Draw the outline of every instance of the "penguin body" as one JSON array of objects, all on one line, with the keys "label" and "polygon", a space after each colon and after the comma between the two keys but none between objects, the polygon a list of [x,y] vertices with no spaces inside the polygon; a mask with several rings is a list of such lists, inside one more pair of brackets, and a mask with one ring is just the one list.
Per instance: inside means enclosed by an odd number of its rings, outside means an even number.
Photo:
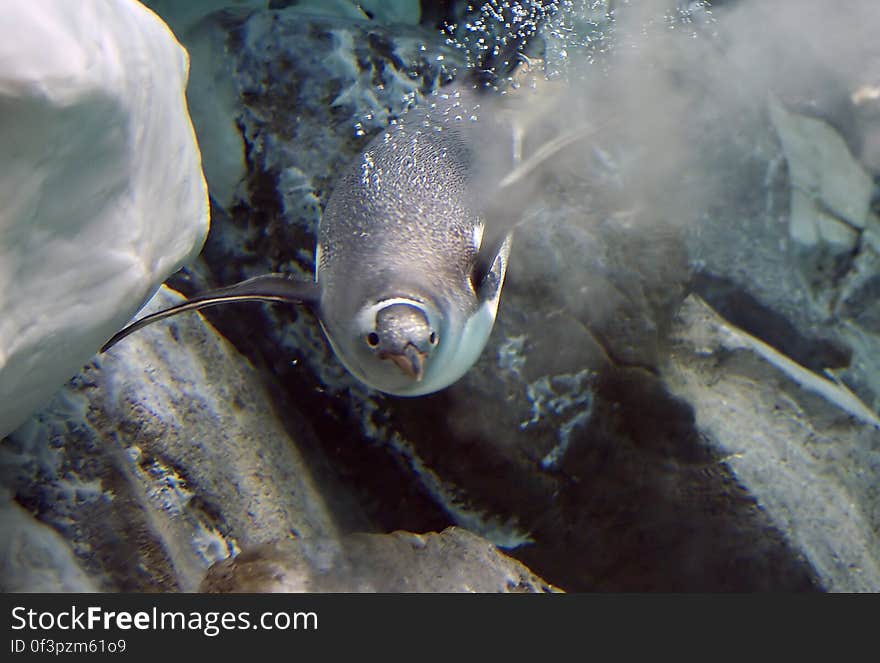
[{"label": "penguin body", "polygon": [[356,378],[379,391],[400,396],[417,396],[441,390],[459,379],[478,360],[493,327],[507,265],[511,234],[485,247],[480,193],[474,189],[474,171],[480,137],[476,104],[468,93],[437,93],[397,123],[380,132],[342,172],[326,205],[319,227],[314,282],[304,282],[276,274],[255,277],[232,286],[200,294],[182,304],[141,319],[118,333],[102,348],[102,352],[138,328],[181,312],[237,301],[269,301],[307,304],[314,310],[337,357]]}]

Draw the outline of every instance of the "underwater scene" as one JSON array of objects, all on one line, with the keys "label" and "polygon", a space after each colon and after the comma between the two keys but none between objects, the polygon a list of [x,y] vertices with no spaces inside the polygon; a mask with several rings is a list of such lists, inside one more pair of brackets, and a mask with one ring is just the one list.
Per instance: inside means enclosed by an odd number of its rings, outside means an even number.
[{"label": "underwater scene", "polygon": [[200,0],[0,0],[0,532],[0,590],[10,592],[876,592],[880,584],[880,2],[814,0]]}]

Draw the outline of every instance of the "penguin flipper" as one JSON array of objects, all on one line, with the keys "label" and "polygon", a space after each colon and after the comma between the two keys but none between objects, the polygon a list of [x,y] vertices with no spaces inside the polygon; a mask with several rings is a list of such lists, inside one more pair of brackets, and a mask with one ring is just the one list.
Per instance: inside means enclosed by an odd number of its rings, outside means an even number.
[{"label": "penguin flipper", "polygon": [[499,192],[507,189],[519,183],[560,151],[574,143],[594,135],[597,131],[593,125],[583,124],[567,132],[559,135],[545,143],[527,158],[522,160],[503,178],[499,182],[497,187]]},{"label": "penguin flipper", "polygon": [[182,303],[144,317],[121,330],[102,346],[100,352],[105,352],[122,339],[151,323],[185,312],[228,303],[255,301],[315,305],[319,302],[320,291],[316,282],[296,280],[280,274],[269,274],[254,277],[233,285],[201,293]]},{"label": "penguin flipper", "polygon": [[484,246],[477,258],[472,279],[479,302],[497,305],[506,272],[512,240],[513,233],[509,232],[498,242],[489,245],[489,250]]}]

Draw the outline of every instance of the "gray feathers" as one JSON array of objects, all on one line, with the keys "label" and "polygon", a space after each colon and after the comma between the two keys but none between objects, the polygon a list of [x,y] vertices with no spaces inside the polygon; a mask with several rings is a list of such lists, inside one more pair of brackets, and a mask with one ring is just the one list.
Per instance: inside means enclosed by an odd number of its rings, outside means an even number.
[{"label": "gray feathers", "polygon": [[464,304],[462,289],[478,252],[473,242],[473,227],[481,222],[475,208],[470,176],[473,156],[467,134],[477,131],[470,120],[452,110],[461,106],[463,102],[453,94],[429,99],[435,105],[413,110],[404,120],[377,135],[348,167],[339,179],[322,217],[319,240],[321,248],[320,279],[326,295],[336,298],[337,287],[352,288],[348,275],[359,274],[373,288],[381,288],[380,281],[394,289],[402,286],[419,288],[424,284],[413,282],[427,280],[445,296]]}]

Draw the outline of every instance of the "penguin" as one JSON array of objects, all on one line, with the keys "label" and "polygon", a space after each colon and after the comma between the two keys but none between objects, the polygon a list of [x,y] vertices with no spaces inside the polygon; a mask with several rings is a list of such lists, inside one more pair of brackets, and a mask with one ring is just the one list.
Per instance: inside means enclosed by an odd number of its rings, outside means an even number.
[{"label": "penguin", "polygon": [[498,310],[513,237],[512,231],[486,233],[483,208],[491,193],[477,191],[475,170],[489,148],[479,116],[479,99],[465,90],[440,91],[373,138],[340,174],[319,221],[313,281],[296,279],[280,274],[259,275],[234,285],[198,294],[184,303],[144,317],[118,332],[101,348],[102,352],[146,325],[183,312],[234,302],[257,301],[306,305],[314,312],[334,353],[350,373],[370,387],[394,396],[420,396],[442,390],[460,379],[478,359],[489,338]]}]

